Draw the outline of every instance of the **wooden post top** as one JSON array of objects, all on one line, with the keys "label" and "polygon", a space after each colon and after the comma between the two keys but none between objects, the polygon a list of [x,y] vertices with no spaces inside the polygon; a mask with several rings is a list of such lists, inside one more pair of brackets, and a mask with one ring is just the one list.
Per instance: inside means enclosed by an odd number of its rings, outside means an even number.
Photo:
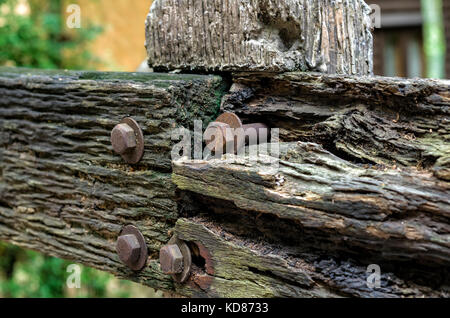
[{"label": "wooden post top", "polygon": [[156,70],[167,71],[176,69],[201,72],[230,71],[259,71],[274,72],[297,71],[313,71],[327,73],[362,75],[372,74],[373,66],[372,58],[373,46],[373,39],[371,34],[370,9],[363,0],[349,0],[341,1],[319,0],[218,0],[211,1],[195,0],[155,0],[146,21],[146,45],[148,56],[148,64]]}]

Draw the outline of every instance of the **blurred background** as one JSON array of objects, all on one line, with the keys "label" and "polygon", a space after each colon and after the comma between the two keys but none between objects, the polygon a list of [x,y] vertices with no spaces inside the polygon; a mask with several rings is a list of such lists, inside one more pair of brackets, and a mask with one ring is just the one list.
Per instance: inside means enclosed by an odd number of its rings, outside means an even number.
[{"label": "blurred background", "polygon": [[[53,69],[78,69],[108,71],[136,71],[146,58],[144,22],[152,1],[145,0],[0,0],[0,66],[27,67]],[[450,78],[450,0],[366,0],[368,4],[378,6],[381,10],[381,27],[374,30],[374,71],[376,75],[390,76]],[[66,268],[71,262],[42,255],[36,252],[25,250],[0,242],[0,297],[162,297],[161,293],[133,283],[116,279],[111,275],[82,266],[81,289],[67,289],[66,282],[68,275]],[[81,9],[81,28],[68,28],[66,22],[72,12],[67,12],[68,4],[77,4]]]},{"label": "blurred background", "polygon": [[417,77],[450,78],[450,0],[365,0],[370,5],[378,5],[381,10],[381,28],[374,29],[374,75],[407,77],[412,78]]}]

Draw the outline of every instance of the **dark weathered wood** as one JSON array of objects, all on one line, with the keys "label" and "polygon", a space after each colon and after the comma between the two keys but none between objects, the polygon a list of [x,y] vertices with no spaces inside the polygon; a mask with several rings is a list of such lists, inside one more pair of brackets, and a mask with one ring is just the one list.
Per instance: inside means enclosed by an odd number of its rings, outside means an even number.
[{"label": "dark weathered wood", "polygon": [[158,70],[219,71],[316,71],[325,73],[354,74],[366,75],[372,73],[372,51],[373,43],[371,31],[370,9],[363,0],[338,1],[324,0],[216,0],[212,1],[198,0],[154,0],[146,22],[146,43],[149,66]]},{"label": "dark weathered wood", "polygon": [[[173,290],[171,279],[160,272],[157,257],[160,247],[167,242],[178,215],[174,186],[171,181],[171,131],[177,126],[189,127],[195,119],[203,119],[205,124],[217,115],[224,84],[221,78],[213,76],[116,73],[64,72],[0,68],[0,239],[51,255],[65,258],[144,283],[152,287]],[[145,153],[142,161],[135,165],[126,165],[119,155],[114,154],[110,142],[110,130],[125,116],[131,116],[140,124],[145,136]],[[141,273],[134,275],[119,260],[115,252],[115,241],[122,227],[127,224],[135,224],[145,236],[150,255],[149,266]]]},{"label": "dark weathered wood", "polygon": [[[219,241],[231,242],[240,247],[247,247],[257,255],[270,255],[286,261],[284,268],[291,276],[251,265],[242,260],[234,261],[254,274],[265,274],[283,281],[289,292],[274,283],[270,283],[272,293],[277,296],[318,295],[314,286],[333,296],[388,297],[448,296],[450,266],[450,189],[448,164],[450,160],[449,81],[398,79],[394,78],[325,76],[318,74],[290,73],[275,75],[265,74],[235,73],[233,86],[222,102],[222,111],[234,111],[249,121],[259,121],[280,129],[281,160],[259,154],[257,162],[248,157],[243,159],[228,155],[220,160],[174,162],[173,180],[181,191],[184,216],[211,235],[204,237],[191,232],[184,221],[178,221],[177,232],[206,246],[219,267],[225,261]],[[367,288],[365,268],[370,264],[379,264],[384,275],[382,289]],[[301,275],[307,275],[315,284],[307,285]],[[269,163],[279,163],[279,170],[275,172]],[[295,274],[301,268],[302,274]]]},{"label": "dark weathered wood", "polygon": [[[34,71],[0,68],[0,239],[48,254],[73,260],[155,288],[186,296],[323,297],[413,297],[448,296],[449,276],[449,166],[448,81],[331,76],[295,73],[278,74],[235,74],[231,91],[221,78],[215,76]],[[263,122],[280,129],[281,160],[260,155],[259,162],[228,162],[223,160],[171,162],[172,129],[181,125],[192,128],[194,119],[202,119],[205,126],[219,113],[220,104],[222,110],[233,110],[247,120]],[[145,157],[138,165],[127,165],[113,152],[109,142],[110,129],[124,116],[132,116],[142,125],[146,142]],[[194,255],[192,275],[185,284],[177,284],[159,270],[158,249],[168,241],[173,233],[188,242]],[[121,227],[132,223],[142,231],[149,248],[148,265],[140,273],[133,273],[121,264],[114,250],[114,244]],[[370,289],[366,283],[368,264],[379,264],[382,272],[381,288]],[[268,159],[279,164],[279,172],[271,173],[266,163]]]},{"label": "dark weathered wood", "polygon": [[[364,250],[364,255],[375,254],[378,260],[407,260],[428,265],[437,265],[450,266],[450,226],[448,222],[450,217],[450,184],[438,180],[429,173],[412,168],[394,169],[364,168],[345,161],[331,154],[316,144],[299,142],[292,144],[281,144],[281,160],[263,155],[258,156],[259,162],[252,162],[251,156],[241,159],[229,156],[228,160],[215,160],[192,162],[175,162],[173,179],[178,188],[231,203],[241,210],[273,215],[277,218],[290,221],[306,231],[317,232],[329,249],[341,249],[349,253]],[[280,166],[276,171],[271,172],[275,164]]]},{"label": "dark weathered wood", "polygon": [[224,98],[222,107],[223,111],[233,111],[245,118],[264,121],[271,127],[280,127],[280,139],[285,142],[304,141],[322,144],[329,151],[354,162],[392,166],[415,166],[419,168],[432,168],[438,178],[450,181],[450,81],[445,80],[406,79],[378,77],[358,77],[304,73],[288,73],[275,75],[235,73],[234,84],[229,94]]},{"label": "dark weathered wood", "polygon": [[[206,215],[179,219],[175,231],[180,238],[195,243],[203,253],[204,266],[195,266],[186,287],[192,288],[195,296],[236,297],[377,297],[449,297],[448,290],[441,286],[437,287],[432,284],[440,279],[442,284],[443,276],[448,274],[448,270],[434,269],[435,278],[431,282],[426,280],[431,277],[424,277],[422,281],[415,282],[408,277],[400,277],[390,269],[399,269],[387,264],[381,264],[381,288],[370,289],[367,285],[367,267],[371,262],[333,256],[332,252],[320,253],[317,248],[306,247],[301,244],[296,245],[285,242],[284,244],[268,242],[264,232],[260,232],[259,237],[248,237],[254,231],[250,223],[257,223],[258,229],[264,229],[264,220],[259,221],[258,217],[248,218],[239,225],[242,220],[237,215],[233,215],[234,222],[230,221],[229,207],[223,214],[228,214],[218,221]],[[416,276],[426,273],[426,269],[417,272]],[[275,233],[275,229],[266,228],[266,232]],[[290,233],[282,232],[281,235],[288,237]],[[285,226],[282,230],[278,227],[279,231],[287,231]],[[302,232],[297,231],[295,235],[300,236]],[[242,231],[236,233],[240,225]],[[205,207],[204,212],[210,212]],[[228,219],[228,223],[223,220]]]}]

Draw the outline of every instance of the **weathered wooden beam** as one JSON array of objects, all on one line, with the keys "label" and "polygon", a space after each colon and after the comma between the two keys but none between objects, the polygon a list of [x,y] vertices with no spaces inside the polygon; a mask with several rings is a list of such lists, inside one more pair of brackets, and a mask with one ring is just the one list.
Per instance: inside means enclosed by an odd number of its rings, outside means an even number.
[{"label": "weathered wooden beam", "polygon": [[[22,69],[0,68],[0,239],[24,247],[84,264],[164,290],[173,290],[171,279],[160,272],[157,257],[160,247],[167,242],[178,215],[175,192],[176,188],[171,181],[171,131],[177,126],[190,127],[194,119],[203,119],[205,124],[217,115],[225,84],[219,77],[211,76],[157,74],[44,71]],[[140,124],[145,136],[145,151],[143,159],[137,165],[127,165],[119,155],[114,154],[110,142],[110,131],[121,119],[130,115]],[[147,268],[138,274],[134,274],[121,263],[115,251],[115,242],[122,226],[132,224],[138,227],[145,237],[150,257]]]},{"label": "weathered wooden beam", "polygon": [[[449,184],[445,173],[448,161],[448,82],[443,81],[333,76],[316,74],[234,74],[235,83],[229,92],[224,81],[216,76],[36,71],[2,68],[0,74],[0,239],[52,255],[69,259],[160,289],[187,296],[375,297],[421,297],[448,296],[449,274]],[[222,110],[233,110],[245,119],[258,120],[280,129],[281,157],[278,174],[269,174],[260,155],[260,162],[230,163],[219,159],[206,162],[170,161],[172,129],[181,125],[192,128],[194,119],[202,119],[205,126],[217,115],[222,100]],[[138,165],[127,165],[112,150],[109,140],[110,130],[125,116],[131,116],[139,122],[144,132],[146,147],[143,160]],[[173,234],[186,241],[193,252],[193,270],[187,282],[180,285],[159,270],[158,251]],[[149,251],[147,266],[139,273],[131,272],[118,259],[114,246],[121,227],[128,224],[136,225],[144,235]],[[382,287],[371,289],[366,284],[368,264],[380,264]],[[401,137],[409,126],[415,131],[415,138],[383,137],[377,129],[395,130]],[[401,151],[394,147],[383,150],[383,143],[394,142],[396,138],[415,151]],[[430,160],[416,168],[419,159],[433,147],[437,150]],[[344,126],[349,123],[363,127],[358,134],[351,135],[354,126]],[[387,157],[397,161],[378,161]]]},{"label": "weathered wooden beam", "polygon": [[316,71],[325,73],[356,74],[364,75],[372,73],[372,47],[371,22],[369,17],[370,9],[363,0],[330,1],[332,0],[218,0],[211,1],[196,0],[155,0],[146,22],[146,43],[149,66],[159,70],[220,71]]},{"label": "weathered wooden beam", "polygon": [[236,73],[233,79],[233,87],[223,100],[222,111],[233,111],[245,119],[262,120],[271,127],[280,127],[280,140],[285,142],[300,141],[319,143],[333,153],[359,163],[393,166],[415,166],[419,168],[432,169],[439,179],[450,181],[450,81],[444,80],[387,78],[383,77],[359,77],[305,73],[287,73],[274,75],[259,73]]},{"label": "weathered wooden beam", "polygon": [[[267,254],[288,261],[287,271],[293,273],[299,269],[330,295],[370,297],[448,296],[450,265],[449,242],[450,188],[448,173],[450,157],[449,81],[345,76],[297,73],[271,74],[235,73],[230,91],[223,99],[221,111],[232,111],[249,121],[259,121],[280,129],[280,159],[260,154],[255,161],[253,157],[239,158],[228,155],[219,160],[174,162],[173,180],[181,191],[184,217],[210,233],[210,237],[197,236],[195,241],[206,246],[219,266],[224,258],[220,248],[216,250],[211,241],[221,240],[250,248],[255,253]],[[367,289],[365,268],[370,264],[378,264],[386,275],[382,279],[385,285],[380,289]],[[318,292],[290,277],[284,286],[302,286],[301,291]],[[194,237],[183,221],[176,229],[180,236]],[[273,295],[287,295],[279,286],[270,284]],[[245,264],[252,273],[270,273],[265,269]],[[302,295],[296,288],[288,288],[291,297]],[[279,164],[279,170],[273,171],[273,163]]]},{"label": "weathered wooden beam", "polygon": [[[331,250],[342,250],[349,254],[362,252],[366,256],[374,254],[379,262],[396,260],[450,267],[450,223],[450,183],[440,181],[427,171],[419,171],[413,168],[394,169],[382,168],[365,168],[336,157],[316,144],[299,142],[280,144],[280,158],[260,154],[257,158],[228,155],[227,160],[217,159],[205,161],[184,161],[174,162],[173,181],[180,189],[228,202],[237,209],[257,214],[267,214],[281,220],[286,220],[303,231],[320,239],[322,247]],[[214,212],[215,205],[211,205],[210,211]]]},{"label": "weathered wooden beam", "polygon": [[[448,269],[433,269],[433,272],[427,273],[426,269],[414,269],[410,272],[402,273],[394,266],[381,263],[381,287],[371,289],[367,284],[367,267],[370,261],[338,256],[331,251],[321,253],[317,247],[311,247],[312,242],[289,241],[296,236],[304,236],[301,231],[286,232],[288,228],[275,226],[271,228],[264,222],[274,222],[260,217],[249,218],[230,213],[234,209],[229,207],[223,210],[222,218],[218,219],[206,215],[211,210],[205,205],[205,214],[192,217],[179,219],[176,225],[175,232],[181,239],[192,242],[197,248],[200,261],[193,268],[190,279],[185,287],[195,292],[191,295],[203,297],[353,297],[448,297],[448,291],[442,283],[448,275]],[[270,242],[264,234],[273,234],[277,231],[286,238],[285,243]],[[262,231],[256,236],[252,236],[255,226]],[[208,205],[216,205],[218,201],[214,201]],[[425,273],[421,280],[416,278]],[[416,281],[409,276],[415,276]]]}]

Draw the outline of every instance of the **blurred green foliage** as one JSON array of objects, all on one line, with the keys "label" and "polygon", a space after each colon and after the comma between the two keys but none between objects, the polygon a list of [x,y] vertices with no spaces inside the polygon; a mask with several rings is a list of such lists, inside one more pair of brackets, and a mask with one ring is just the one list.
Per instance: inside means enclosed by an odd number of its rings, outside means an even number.
[{"label": "blurred green foliage", "polygon": [[86,69],[86,65],[94,65],[99,60],[89,52],[88,45],[102,30],[101,26],[91,25],[84,25],[77,29],[71,29],[66,26],[64,14],[63,0],[0,0],[0,65],[19,66],[52,69]]},{"label": "blurred green foliage", "polygon": [[423,20],[424,48],[426,58],[427,70],[427,77],[434,78],[445,78],[446,46],[445,30],[442,0],[421,0]]},{"label": "blurred green foliage", "polygon": [[[71,263],[61,259],[45,256],[35,252],[21,249],[17,247],[4,243],[0,243],[0,268],[2,269],[0,277],[0,294],[4,297],[41,297],[45,298],[62,297],[67,296],[66,288],[66,282],[67,278],[70,274],[66,270]],[[77,296],[104,297],[106,292],[106,286],[109,278],[107,273],[96,272],[89,268],[83,268],[81,278],[81,286],[86,286],[85,293],[78,293]]]},{"label": "blurred green foliage", "polygon": [[159,296],[152,289],[137,285],[131,282],[117,279],[110,274],[80,265],[81,273],[80,289],[75,288],[71,289],[67,287],[67,280],[72,273],[67,271],[68,266],[72,264],[72,262],[52,257],[46,256],[36,252],[23,249],[0,241],[0,297],[20,298],[27,297],[40,298],[85,297],[152,297]]},{"label": "blurred green foliage", "polygon": [[[0,65],[53,69],[87,69],[86,65],[93,67],[99,61],[89,52],[88,45],[101,31],[101,27],[90,25],[83,25],[78,29],[70,29],[66,27],[62,0],[0,0]],[[81,289],[68,289],[66,282],[70,274],[67,269],[71,262],[22,249],[12,245],[0,242],[0,297],[34,297],[38,298],[73,297],[149,297],[160,296],[151,289],[126,281],[118,280],[109,274],[86,267],[81,266]]]}]

